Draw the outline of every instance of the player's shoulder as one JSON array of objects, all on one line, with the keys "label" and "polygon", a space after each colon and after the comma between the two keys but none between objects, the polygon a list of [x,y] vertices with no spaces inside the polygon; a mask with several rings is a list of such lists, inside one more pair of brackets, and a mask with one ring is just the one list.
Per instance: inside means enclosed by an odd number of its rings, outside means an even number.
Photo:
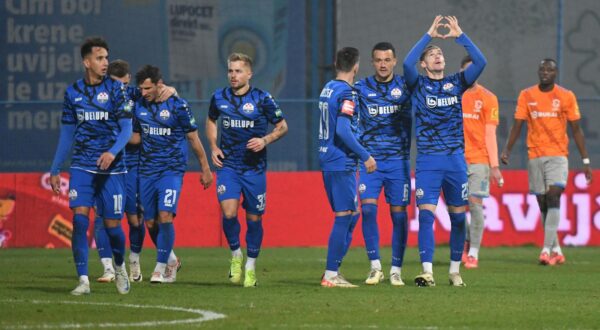
[{"label": "player's shoulder", "polygon": [[219,88],[214,91],[211,96],[211,98],[218,99],[222,99],[226,96],[228,91],[228,87],[222,87],[224,88]]},{"label": "player's shoulder", "polygon": [[484,97],[494,99],[498,97],[491,91],[484,86],[480,84],[478,84],[478,92],[482,94]]},{"label": "player's shoulder", "polygon": [[85,86],[85,82],[83,78],[81,79],[79,79],[74,82],[66,88],[66,93],[67,95],[71,95],[82,92]]},{"label": "player's shoulder", "polygon": [[252,96],[252,98],[257,98],[258,100],[262,100],[266,98],[273,98],[271,94],[268,91],[252,86],[251,87],[248,94]]},{"label": "player's shoulder", "polygon": [[189,108],[189,104],[187,100],[182,97],[178,95],[173,95],[166,101],[169,102],[176,108]]},{"label": "player's shoulder", "polygon": [[556,84],[555,85],[555,92],[561,95],[562,96],[571,96],[571,95],[575,96],[574,92],[572,90],[568,89],[563,86]]}]

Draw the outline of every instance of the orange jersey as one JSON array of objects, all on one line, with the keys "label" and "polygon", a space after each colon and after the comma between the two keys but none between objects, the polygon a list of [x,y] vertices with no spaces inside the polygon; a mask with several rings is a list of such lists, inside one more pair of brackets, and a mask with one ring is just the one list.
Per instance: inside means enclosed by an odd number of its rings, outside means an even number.
[{"label": "orange jersey", "polygon": [[566,126],[568,121],[580,120],[580,113],[576,98],[573,92],[556,84],[550,92],[542,92],[537,85],[535,85],[526,89],[522,90],[519,96],[514,118],[527,121],[527,137],[528,155],[530,159],[546,156],[568,156],[568,139]]},{"label": "orange jersey", "polygon": [[462,99],[463,120],[465,143],[465,157],[468,164],[488,164],[489,166],[490,161],[485,139],[486,133],[486,124],[498,125],[499,121],[498,104],[497,97],[491,92],[479,84],[464,92]]}]

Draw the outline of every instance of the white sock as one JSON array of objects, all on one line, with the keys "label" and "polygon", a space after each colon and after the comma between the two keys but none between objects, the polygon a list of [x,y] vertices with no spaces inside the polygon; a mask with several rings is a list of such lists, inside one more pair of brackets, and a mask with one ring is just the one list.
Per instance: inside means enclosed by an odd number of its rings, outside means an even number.
[{"label": "white sock", "polygon": [[256,258],[254,258],[248,257],[247,260],[245,267],[246,270],[255,270],[255,266]]},{"label": "white sock", "polygon": [[401,274],[401,267],[393,266],[392,265],[390,272],[390,274],[397,273],[397,274]]},{"label": "white sock", "polygon": [[177,262],[177,257],[174,252],[175,251],[171,250],[168,260],[169,265],[170,264],[173,264]]},{"label": "white sock", "polygon": [[243,254],[241,248],[239,248],[237,249],[232,251],[232,257],[238,258],[242,258],[243,256]]},{"label": "white sock", "polygon": [[449,273],[459,273],[460,271],[460,267],[461,261],[450,261]]},{"label": "white sock", "polygon": [[433,273],[432,267],[433,267],[431,262],[422,262],[423,272],[429,273]]},{"label": "white sock", "polygon": [[325,279],[329,280],[338,275],[338,272],[336,271],[332,271],[326,270],[324,275]]},{"label": "white sock", "polygon": [[139,263],[139,257],[140,257],[139,253],[130,252],[129,259],[129,261],[133,263],[134,262]]},{"label": "white sock", "polygon": [[545,247],[544,246],[541,252],[541,253],[545,253],[549,254],[550,252],[549,248]]},{"label": "white sock", "polygon": [[105,271],[109,270],[113,270],[114,271],[112,260],[112,258],[101,258],[101,262],[103,265]]},{"label": "white sock", "polygon": [[381,270],[382,268],[381,264],[380,259],[370,260],[371,265],[371,269],[374,270]]},{"label": "white sock", "polygon": [[478,259],[478,254],[479,248],[471,247],[470,248],[468,254],[468,256],[474,257],[474,258]]},{"label": "white sock", "polygon": [[84,283],[89,285],[89,277],[86,275],[83,275],[79,276],[79,281],[80,283]]},{"label": "white sock", "polygon": [[167,264],[165,263],[160,263],[158,261],[155,267],[154,272],[158,272],[164,275],[165,273],[166,268]]},{"label": "white sock", "polygon": [[126,272],[126,270],[124,266],[125,266],[125,265],[124,261],[121,265],[115,265],[115,271],[118,272]]},{"label": "white sock", "polygon": [[562,255],[562,250],[560,246],[556,246],[552,248],[552,252],[556,253],[560,255]]}]

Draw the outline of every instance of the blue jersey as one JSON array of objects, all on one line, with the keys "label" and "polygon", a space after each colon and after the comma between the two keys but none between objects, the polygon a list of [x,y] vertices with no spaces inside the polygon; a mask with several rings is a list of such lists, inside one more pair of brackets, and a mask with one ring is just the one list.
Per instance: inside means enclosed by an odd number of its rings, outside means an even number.
[{"label": "blue jersey", "polygon": [[80,169],[88,172],[105,174],[110,173],[126,173],[126,164],[122,151],[115,155],[115,159],[107,170],[101,170],[96,163],[100,156],[114,145],[121,130],[118,121],[122,119],[128,119],[132,118],[131,107],[125,86],[120,82],[105,76],[100,83],[95,85],[88,85],[83,78],[67,88],[64,99],[62,115],[62,123],[76,126],[74,137],[73,150],[71,158],[71,168]]},{"label": "blue jersey", "polygon": [[419,155],[455,155],[464,154],[464,143],[462,109],[462,94],[469,86],[465,80],[463,71],[438,80],[432,79],[420,74],[412,92],[412,101],[415,111],[416,146]]},{"label": "blue jersey", "polygon": [[[125,148],[125,158],[128,170],[138,170],[140,151],[140,145],[127,144]],[[127,92],[130,99],[131,108],[134,109],[135,101],[142,97],[138,88],[131,86],[127,86]],[[135,127],[137,121],[135,117],[133,119],[133,126]]]},{"label": "blue jersey", "polygon": [[198,129],[194,118],[186,101],[178,96],[173,96],[161,103],[148,102],[142,98],[135,103],[135,110],[136,124],[134,131],[140,133],[142,138],[139,168],[139,175],[145,177],[152,176],[183,175],[187,166],[187,141],[185,135]]},{"label": "blue jersey", "polygon": [[323,171],[355,171],[357,168],[359,157],[346,146],[336,134],[336,127],[339,116],[348,116],[351,120],[351,128],[353,135],[358,138],[359,134],[358,121],[358,113],[354,110],[358,102],[358,94],[354,88],[346,82],[341,80],[331,80],[325,86],[321,92],[319,100],[320,117],[319,132],[319,150],[320,166]]},{"label": "blue jersey", "polygon": [[412,120],[410,94],[403,77],[395,74],[390,82],[379,82],[372,76],[359,81],[354,86],[359,92],[359,118],[361,137],[361,143],[376,160],[409,159],[410,155]]},{"label": "blue jersey", "polygon": [[268,123],[276,124],[284,119],[282,111],[269,93],[252,87],[243,95],[235,95],[231,88],[218,89],[212,96],[208,115],[210,119],[215,121],[221,117],[220,128],[221,135],[220,148],[224,154],[223,167],[231,169],[240,174],[256,174],[263,173],[266,169],[267,164],[266,160],[267,154],[266,147],[257,153],[246,148],[248,141],[253,138],[261,138],[267,134]]}]

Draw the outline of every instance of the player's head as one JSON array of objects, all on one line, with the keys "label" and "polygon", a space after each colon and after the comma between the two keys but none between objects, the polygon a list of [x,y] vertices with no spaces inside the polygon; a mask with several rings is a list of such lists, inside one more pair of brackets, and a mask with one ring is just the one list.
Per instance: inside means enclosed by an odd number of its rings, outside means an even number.
[{"label": "player's head", "polygon": [[557,64],[555,60],[550,58],[546,58],[541,61],[539,65],[538,72],[539,81],[541,85],[550,85],[554,84],[558,73],[558,69]]},{"label": "player's head", "polygon": [[379,42],[373,47],[372,52],[372,63],[375,69],[377,79],[381,81],[387,81],[392,76],[394,68],[397,63],[394,45],[388,42]]},{"label": "player's head", "polygon": [[96,76],[100,77],[105,75],[107,70],[108,64],[108,51],[109,51],[107,43],[103,38],[99,37],[90,37],[85,40],[80,49],[82,59],[85,69]]},{"label": "player's head", "polygon": [[420,55],[420,65],[426,72],[437,73],[443,72],[445,67],[445,61],[443,53],[440,47],[435,45],[428,45]]},{"label": "player's head", "polygon": [[162,75],[159,68],[151,65],[144,65],[136,74],[136,82],[141,92],[143,97],[149,102],[153,102],[157,100],[159,92],[158,91],[158,84],[162,82]]},{"label": "player's head", "polygon": [[228,78],[230,86],[234,90],[239,90],[249,85],[249,82],[252,76],[252,68],[253,62],[251,57],[245,54],[241,53],[232,53],[228,58]]},{"label": "player's head", "polygon": [[359,64],[359,52],[357,48],[351,47],[345,47],[337,51],[335,61],[335,66],[336,72],[352,73],[356,74],[358,72]]},{"label": "player's head", "polygon": [[108,66],[107,73],[111,78],[122,82],[123,84],[128,85],[131,79],[130,68],[129,63],[123,60],[118,59],[111,62]]}]

